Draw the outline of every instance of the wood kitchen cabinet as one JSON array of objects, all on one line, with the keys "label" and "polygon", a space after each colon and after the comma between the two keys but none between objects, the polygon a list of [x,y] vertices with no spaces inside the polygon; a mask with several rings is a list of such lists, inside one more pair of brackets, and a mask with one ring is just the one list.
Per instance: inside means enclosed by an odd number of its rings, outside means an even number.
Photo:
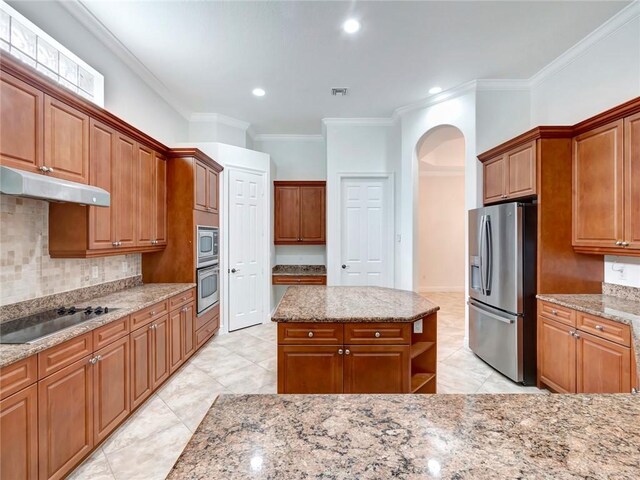
[{"label": "wood kitchen cabinet", "polygon": [[624,224],[625,240],[628,244],[626,250],[640,251],[640,112],[625,119],[624,127],[625,129],[625,168],[624,172],[625,178],[625,219]]},{"label": "wood kitchen cabinet", "polygon": [[344,393],[405,393],[410,391],[411,347],[407,345],[345,345],[343,389]]},{"label": "wood kitchen cabinet", "polygon": [[219,170],[200,162],[196,162],[195,167],[195,186],[194,209],[219,214],[218,202],[219,182],[218,174]]},{"label": "wood kitchen cabinet", "polygon": [[0,441],[2,445],[0,452],[0,479],[17,479],[36,480],[38,476],[38,387],[34,384],[0,401]]},{"label": "wood kitchen cabinet", "polygon": [[43,92],[24,82],[3,72],[0,78],[0,123],[2,127],[0,131],[0,164],[36,173],[43,165],[43,151],[44,97]]},{"label": "wood kitchen cabinet", "polygon": [[537,162],[536,158],[537,146],[536,140],[514,148],[493,158],[483,162],[483,198],[485,204],[533,196],[537,194],[536,183]]},{"label": "wood kitchen cabinet", "polygon": [[538,316],[538,372],[539,380],[559,393],[576,393],[576,342],[573,336],[575,329],[569,325]]},{"label": "wood kitchen cabinet", "polygon": [[172,311],[169,318],[170,338],[170,371],[172,373],[184,363],[195,351],[195,303],[192,302],[188,304]]},{"label": "wood kitchen cabinet", "polygon": [[79,461],[93,449],[94,441],[94,389],[93,385],[94,369],[87,356],[38,382],[39,464],[40,478],[53,479],[63,478]]},{"label": "wood kitchen cabinet", "polygon": [[167,200],[166,187],[166,160],[162,156],[148,148],[139,145],[138,150],[138,197],[137,201],[138,209],[138,226],[137,245],[145,246],[165,245],[167,240],[166,223],[166,204]]},{"label": "wood kitchen cabinet", "polygon": [[145,326],[135,331],[130,334],[130,347],[131,351],[130,356],[131,394],[131,410],[135,409],[147,399],[153,391],[152,369],[153,353],[153,337],[151,328]]},{"label": "wood kitchen cabinet", "polygon": [[618,344],[580,331],[577,334],[577,379],[576,388],[579,393],[618,393],[631,391],[631,363],[630,348]]},{"label": "wood kitchen cabinet", "polygon": [[326,244],[326,181],[274,181],[275,208],[275,217],[274,244],[279,245],[307,244],[318,245]]},{"label": "wood kitchen cabinet", "polygon": [[137,191],[137,167],[136,157],[137,145],[135,141],[124,135],[118,134],[116,140],[115,157],[112,165],[113,171],[112,209],[114,210],[114,239],[117,249],[137,246],[137,232],[139,219],[137,213],[140,209],[138,204]]},{"label": "wood kitchen cabinet", "polygon": [[344,349],[342,345],[278,345],[278,393],[312,394],[335,394],[343,392],[343,369]]},{"label": "wood kitchen cabinet", "polygon": [[165,315],[149,326],[152,331],[152,385],[154,390],[163,382],[168,378],[171,372],[170,367],[171,334],[170,330],[169,315]]}]

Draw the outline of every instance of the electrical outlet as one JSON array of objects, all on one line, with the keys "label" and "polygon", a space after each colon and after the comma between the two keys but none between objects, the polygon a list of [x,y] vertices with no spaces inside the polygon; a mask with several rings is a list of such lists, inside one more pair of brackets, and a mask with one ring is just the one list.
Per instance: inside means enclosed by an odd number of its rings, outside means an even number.
[{"label": "electrical outlet", "polygon": [[92,276],[93,279],[97,279],[99,275],[99,271],[98,266],[92,266],[91,272]]},{"label": "electrical outlet", "polygon": [[128,262],[126,261],[122,261],[122,272],[125,273],[128,271]]},{"label": "electrical outlet", "polygon": [[417,334],[422,333],[423,333],[423,320],[421,319],[416,321],[415,321],[413,325],[413,332]]}]

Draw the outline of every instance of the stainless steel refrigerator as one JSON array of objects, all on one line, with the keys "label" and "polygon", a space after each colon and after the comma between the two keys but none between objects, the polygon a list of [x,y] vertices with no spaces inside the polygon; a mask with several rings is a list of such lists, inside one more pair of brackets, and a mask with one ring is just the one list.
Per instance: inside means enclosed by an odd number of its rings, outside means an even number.
[{"label": "stainless steel refrigerator", "polygon": [[536,204],[515,202],[471,210],[469,214],[469,250],[470,254],[469,291],[469,344],[472,351],[484,361],[514,381],[528,385],[536,384],[536,240]]}]

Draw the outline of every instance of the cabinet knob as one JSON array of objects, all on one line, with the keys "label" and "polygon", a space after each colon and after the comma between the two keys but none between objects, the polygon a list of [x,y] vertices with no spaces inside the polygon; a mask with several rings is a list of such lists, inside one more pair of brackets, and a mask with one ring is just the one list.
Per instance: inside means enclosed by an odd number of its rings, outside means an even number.
[{"label": "cabinet knob", "polygon": [[308,331],[308,337],[311,338],[315,335],[314,334],[311,330],[309,333]]},{"label": "cabinet knob", "polygon": [[575,336],[575,331],[570,330],[568,333],[570,334],[568,335]]},{"label": "cabinet knob", "polygon": [[44,167],[47,168],[47,173],[54,173],[54,169],[50,167]]},{"label": "cabinet knob", "polygon": [[339,355],[342,355],[343,353],[343,349],[339,349],[338,352]]},{"label": "cabinet knob", "polygon": [[345,352],[346,355],[349,355],[351,353],[349,349],[346,349]]},{"label": "cabinet knob", "polygon": [[95,365],[97,363],[98,359],[97,357],[92,357],[94,358],[89,359],[89,363],[92,365]]},{"label": "cabinet knob", "polygon": [[554,309],[552,309],[552,313],[553,315],[557,315],[558,313],[558,311]]},{"label": "cabinet knob", "polygon": [[623,242],[621,243],[623,247],[626,247],[630,245],[629,242]]},{"label": "cabinet knob", "polygon": [[600,325],[596,325],[595,328],[600,331],[604,331],[604,326]]},{"label": "cabinet knob", "polygon": [[119,242],[115,241],[111,243],[113,244],[112,245],[115,247],[119,244],[117,243]]},{"label": "cabinet knob", "polygon": [[632,388],[631,393],[633,394],[637,394],[639,393],[639,389],[637,387],[633,387],[635,388]]},{"label": "cabinet knob", "polygon": [[575,332],[573,336],[575,337],[573,338],[579,339],[580,337],[579,333],[577,332]]},{"label": "cabinet knob", "polygon": [[156,313],[155,311],[151,311],[150,313],[149,311],[149,316],[152,316],[156,314]]},{"label": "cabinet knob", "polygon": [[621,241],[616,241],[615,245],[620,246],[624,245],[623,244],[623,242]]},{"label": "cabinet knob", "polygon": [[381,336],[380,332],[375,332],[375,337],[378,338]]}]

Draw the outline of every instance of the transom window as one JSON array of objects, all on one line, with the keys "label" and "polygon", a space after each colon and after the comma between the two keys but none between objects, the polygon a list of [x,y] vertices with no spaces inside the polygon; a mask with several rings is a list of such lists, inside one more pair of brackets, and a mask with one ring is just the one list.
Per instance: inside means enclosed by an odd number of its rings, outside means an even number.
[{"label": "transom window", "polygon": [[83,61],[3,1],[0,1],[0,48],[17,58],[63,86],[102,107],[104,106],[104,76]]}]

